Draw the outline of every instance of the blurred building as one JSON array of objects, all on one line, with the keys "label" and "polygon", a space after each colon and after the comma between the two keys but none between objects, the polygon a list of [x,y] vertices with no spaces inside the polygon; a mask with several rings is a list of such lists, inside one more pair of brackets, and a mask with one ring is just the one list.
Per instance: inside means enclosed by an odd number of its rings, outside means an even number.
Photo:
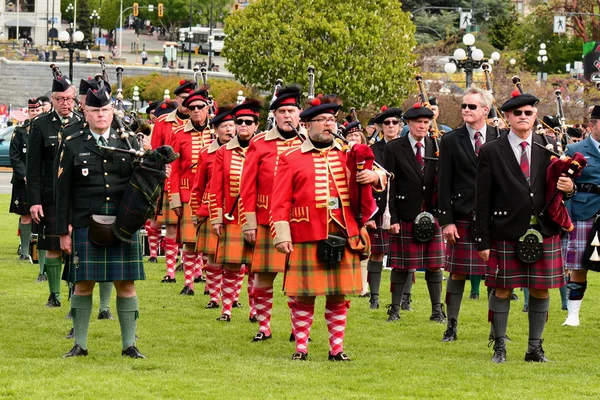
[{"label": "blurred building", "polygon": [[11,39],[31,39],[35,45],[42,45],[47,43],[47,39],[48,31],[51,27],[54,19],[54,26],[60,27],[61,11],[61,4],[60,0],[6,0],[3,4],[0,0],[0,39],[4,40]]}]

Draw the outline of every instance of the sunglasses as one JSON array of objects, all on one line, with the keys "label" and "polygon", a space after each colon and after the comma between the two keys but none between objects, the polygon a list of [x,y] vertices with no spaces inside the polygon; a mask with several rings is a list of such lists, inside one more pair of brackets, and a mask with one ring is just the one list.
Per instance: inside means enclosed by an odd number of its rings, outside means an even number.
[{"label": "sunglasses", "polygon": [[399,121],[397,120],[387,120],[382,123],[387,126],[391,125],[395,125],[394,126],[399,124]]},{"label": "sunglasses", "polygon": [[513,110],[512,113],[517,117],[522,115],[523,114],[527,115],[525,116],[530,116],[534,115],[534,111],[532,110],[524,110],[526,111],[520,110]]},{"label": "sunglasses", "polygon": [[235,121],[236,125],[243,125],[250,126],[254,124],[256,122],[253,120],[246,120],[238,119]]},{"label": "sunglasses", "polygon": [[206,105],[197,105],[193,106],[187,106],[188,110],[192,111],[197,110],[201,110],[207,107]]},{"label": "sunglasses", "polygon": [[463,103],[462,102],[461,107],[463,110],[467,108],[470,110],[476,110],[478,107],[479,106],[475,104],[471,104]]}]

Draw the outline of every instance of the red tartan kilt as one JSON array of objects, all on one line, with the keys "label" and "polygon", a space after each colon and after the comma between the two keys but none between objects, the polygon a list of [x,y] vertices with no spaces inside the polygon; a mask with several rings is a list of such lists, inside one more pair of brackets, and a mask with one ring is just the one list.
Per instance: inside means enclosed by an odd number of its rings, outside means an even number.
[{"label": "red tartan kilt", "polygon": [[381,228],[382,218],[378,217],[374,219],[377,226],[376,230],[368,229],[371,246],[371,254],[387,254],[389,249],[390,235],[388,231]]},{"label": "red tartan kilt", "polygon": [[196,227],[193,225],[191,208],[188,203],[183,203],[182,208],[183,214],[179,221],[178,230],[179,228],[178,235],[179,243],[195,243],[197,239],[196,231]]},{"label": "red tartan kilt", "polygon": [[543,258],[532,264],[523,263],[516,255],[516,241],[492,241],[491,249],[486,272],[486,286],[497,288],[517,288],[524,287],[538,289],[560,288],[565,285],[560,235],[544,238],[543,245]]},{"label": "red tartan kilt", "polygon": [[196,250],[199,254],[200,253],[207,255],[215,255],[218,241],[218,237],[213,233],[212,226],[208,217],[200,217],[200,225],[197,229]]},{"label": "red tartan kilt", "polygon": [[165,190],[163,193],[162,203],[161,214],[156,216],[156,222],[167,225],[173,225],[178,223],[178,218],[174,212],[170,209],[169,204],[169,199],[168,194]]},{"label": "red tartan kilt", "polygon": [[339,265],[334,268],[329,268],[317,258],[317,242],[293,243],[293,252],[289,255],[288,265],[284,280],[284,291],[287,296],[310,296],[356,294],[362,290],[362,284],[359,254],[346,247],[344,255]]},{"label": "red tartan kilt", "polygon": [[247,264],[248,266],[252,264],[252,247],[245,241],[241,226],[234,224],[223,224],[222,234],[218,241],[216,253],[216,264],[222,264],[226,263],[233,264]]},{"label": "red tartan kilt", "polygon": [[274,247],[269,227],[259,224],[256,233],[256,241],[254,248],[252,259],[252,272],[259,272],[282,273],[285,271],[285,266],[286,258],[285,254],[281,253]]},{"label": "red tartan kilt", "polygon": [[472,221],[458,220],[455,223],[459,237],[455,245],[446,244],[446,270],[451,273],[466,275],[484,275],[486,271],[486,264],[479,256],[476,244],[471,238],[470,225]]},{"label": "red tartan kilt", "polygon": [[390,234],[390,246],[387,266],[391,268],[406,271],[420,269],[425,269],[436,270],[444,267],[444,262],[445,258],[444,251],[444,245],[440,228],[436,219],[434,237],[428,242],[420,242],[413,238],[413,228],[414,222],[408,222],[404,221],[400,222],[400,231],[398,235]]}]

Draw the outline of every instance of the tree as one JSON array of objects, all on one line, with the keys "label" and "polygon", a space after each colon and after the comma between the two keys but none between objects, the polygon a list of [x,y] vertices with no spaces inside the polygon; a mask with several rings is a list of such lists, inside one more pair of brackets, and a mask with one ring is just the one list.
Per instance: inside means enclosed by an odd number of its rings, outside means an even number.
[{"label": "tree", "polygon": [[576,13],[581,13],[581,15],[572,15],[567,20],[567,28],[573,29],[574,34],[585,42],[594,41],[600,41],[600,17],[594,15],[600,6],[600,0],[553,0],[547,3],[548,9],[555,14]]},{"label": "tree", "polygon": [[[113,32],[118,24],[120,12],[120,0],[102,0],[101,4],[98,11],[101,17],[99,21],[100,27],[110,32]],[[124,10],[126,7],[124,4]]]},{"label": "tree", "polygon": [[310,2],[300,2],[293,0],[264,0],[251,4],[242,11],[231,14],[226,20],[225,29],[226,37],[223,56],[228,59],[227,68],[244,84],[255,85],[263,89],[271,89],[279,77],[287,83],[297,82],[307,88],[307,67],[312,64],[315,68],[315,83],[316,93],[336,93],[349,105],[361,107],[372,103],[398,105],[409,93],[415,91],[413,62],[415,57],[412,51],[415,45],[414,35],[415,29],[407,14],[400,9],[397,1],[389,0],[314,0]]}]

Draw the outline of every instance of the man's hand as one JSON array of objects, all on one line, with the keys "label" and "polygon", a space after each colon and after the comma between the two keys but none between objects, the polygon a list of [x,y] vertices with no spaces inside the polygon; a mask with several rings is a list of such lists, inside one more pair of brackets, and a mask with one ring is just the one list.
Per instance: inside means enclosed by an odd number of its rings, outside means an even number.
[{"label": "man's hand", "polygon": [[480,257],[484,262],[488,262],[490,253],[490,249],[486,249],[486,250],[479,251],[479,255]]},{"label": "man's hand", "polygon": [[288,241],[284,241],[284,242],[279,243],[275,246],[276,248],[280,253],[287,254],[291,253],[293,251],[293,247],[292,242]]},{"label": "man's hand", "polygon": [[376,224],[374,220],[370,220],[365,223],[365,227],[369,229],[375,230],[377,228]]},{"label": "man's hand", "polygon": [[392,224],[388,230],[389,233],[398,235],[400,231],[400,224],[396,223],[397,224]]},{"label": "man's hand", "polygon": [[199,221],[199,219],[197,215],[192,215],[192,222],[195,228],[196,226],[197,228]]},{"label": "man's hand", "polygon": [[42,205],[34,205],[30,207],[30,213],[35,223],[39,224],[41,220],[44,216]]},{"label": "man's hand", "polygon": [[357,182],[360,184],[371,184],[376,182],[379,180],[379,176],[374,171],[370,170],[364,170],[357,173]]},{"label": "man's hand", "polygon": [[249,244],[254,245],[256,241],[256,229],[251,229],[253,230],[248,230],[243,232],[244,236],[244,238]]},{"label": "man's hand", "polygon": [[561,176],[558,180],[557,185],[557,189],[565,193],[570,193],[573,191],[574,185],[572,179],[568,177]]},{"label": "man's hand", "polygon": [[452,246],[456,244],[456,239],[459,239],[460,237],[458,234],[458,232],[455,224],[449,224],[445,226],[444,227],[442,233],[448,244],[452,245]]},{"label": "man's hand", "polygon": [[178,218],[182,218],[181,217],[183,214],[182,207],[174,207],[176,208],[172,208],[172,209]]},{"label": "man's hand", "polygon": [[213,224],[212,227],[214,233],[219,237],[221,237],[222,233],[223,224]]},{"label": "man's hand", "polygon": [[71,255],[72,253],[72,241],[71,237],[72,227],[73,226],[69,225],[69,233],[67,234],[63,234],[59,235],[60,243],[61,250],[65,252],[66,254]]}]

